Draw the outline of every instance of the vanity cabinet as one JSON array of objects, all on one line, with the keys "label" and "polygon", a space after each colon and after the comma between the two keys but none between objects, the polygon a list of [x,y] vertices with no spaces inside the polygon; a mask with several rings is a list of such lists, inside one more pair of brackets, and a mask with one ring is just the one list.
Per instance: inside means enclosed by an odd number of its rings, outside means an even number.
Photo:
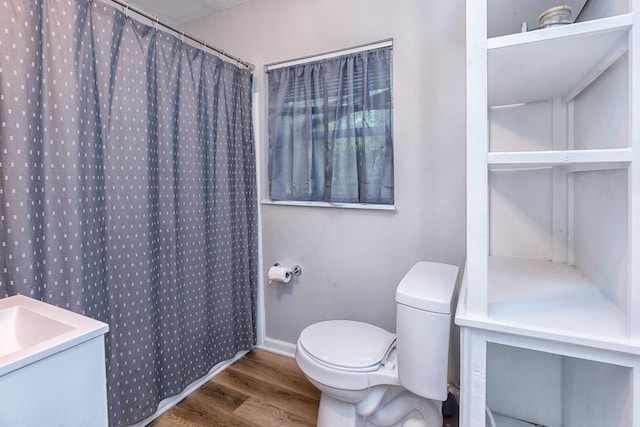
[{"label": "vanity cabinet", "polygon": [[461,427],[492,426],[487,407],[497,426],[640,426],[640,224],[640,55],[639,0],[576,0],[562,3],[572,6],[575,23],[537,30],[539,13],[558,4],[550,1],[504,0],[468,0],[466,7],[467,33],[467,258],[455,321],[461,329]]}]

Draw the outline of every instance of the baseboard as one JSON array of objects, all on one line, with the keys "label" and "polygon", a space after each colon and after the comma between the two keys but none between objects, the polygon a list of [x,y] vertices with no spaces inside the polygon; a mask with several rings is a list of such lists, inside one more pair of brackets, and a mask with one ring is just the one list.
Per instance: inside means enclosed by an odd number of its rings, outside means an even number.
[{"label": "baseboard", "polygon": [[267,337],[265,337],[262,344],[258,348],[275,353],[293,358],[295,355],[296,345],[288,342]]},{"label": "baseboard", "polygon": [[157,411],[139,423],[134,424],[128,427],[144,427],[177,404],[186,397],[236,361],[248,353],[247,349],[239,352],[233,358],[221,362],[214,366],[207,374],[188,385],[180,394],[163,399],[158,405]]}]

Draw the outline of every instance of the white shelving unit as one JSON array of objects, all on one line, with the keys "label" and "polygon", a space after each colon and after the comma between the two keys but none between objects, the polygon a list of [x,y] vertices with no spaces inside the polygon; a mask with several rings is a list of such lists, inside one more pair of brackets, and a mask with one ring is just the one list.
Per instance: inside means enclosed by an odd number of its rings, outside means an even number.
[{"label": "white shelving unit", "polygon": [[495,414],[496,424],[501,427],[522,425],[640,427],[640,115],[636,110],[640,102],[640,32],[639,25],[640,0],[569,0],[578,22],[549,29],[519,32],[523,21],[535,29],[539,13],[558,4],[545,0],[467,0],[467,263],[455,321],[461,329],[461,427],[485,426],[487,406]]}]

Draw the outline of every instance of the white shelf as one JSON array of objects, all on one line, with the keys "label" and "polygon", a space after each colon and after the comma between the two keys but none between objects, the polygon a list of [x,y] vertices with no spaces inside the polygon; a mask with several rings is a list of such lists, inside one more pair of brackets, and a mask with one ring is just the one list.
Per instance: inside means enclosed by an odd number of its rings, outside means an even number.
[{"label": "white shelf", "polygon": [[492,152],[487,154],[487,162],[492,169],[505,168],[519,168],[549,166],[569,166],[576,170],[616,169],[628,167],[632,159],[633,155],[631,148],[617,149],[564,150],[544,151],[510,152]]},{"label": "white shelf", "polygon": [[596,286],[577,269],[566,264],[543,261],[501,257],[489,257],[488,314],[487,318],[461,315],[456,318],[460,325],[554,341],[566,342],[570,341],[575,344],[624,352],[640,355],[640,340],[629,339],[626,334],[626,317]]},{"label": "white shelf", "polygon": [[[551,0],[466,0],[467,133],[467,256],[455,321],[461,331],[460,426],[487,426],[486,404],[494,411],[498,427],[522,427],[532,425],[605,425],[612,418],[632,427],[640,427],[640,408],[635,387],[640,383],[640,336],[638,226],[640,175],[638,143],[639,124],[637,110],[640,93],[640,33],[638,27],[640,1],[578,0],[552,4]],[[569,5],[580,22],[552,28],[519,32],[523,22],[533,29],[540,11],[562,4]]]},{"label": "white shelf", "polygon": [[[488,58],[488,99],[491,106],[532,102],[559,97],[566,101],[571,99],[577,95],[628,50],[628,33],[632,23],[632,13],[608,18],[493,38],[487,40]],[[584,70],[591,70],[586,75]]]}]

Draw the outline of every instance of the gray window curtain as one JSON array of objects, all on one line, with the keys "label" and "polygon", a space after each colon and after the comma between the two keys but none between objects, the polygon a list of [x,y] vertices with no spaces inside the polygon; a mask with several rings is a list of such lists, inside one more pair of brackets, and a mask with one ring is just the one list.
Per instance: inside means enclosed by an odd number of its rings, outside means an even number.
[{"label": "gray window curtain", "polygon": [[254,345],[256,333],[257,251],[257,203],[251,115],[251,73],[181,42],[178,38],[134,21],[109,5],[81,0],[8,0],[0,5],[0,163],[0,298],[20,293],[105,321],[111,326],[106,338],[108,405],[111,426],[128,426],[154,413],[160,400],[177,394],[220,362]]},{"label": "gray window curtain", "polygon": [[334,58],[268,70],[268,117],[270,198],[277,201],[319,201],[353,203],[394,204],[393,168],[391,47],[355,53]]}]

